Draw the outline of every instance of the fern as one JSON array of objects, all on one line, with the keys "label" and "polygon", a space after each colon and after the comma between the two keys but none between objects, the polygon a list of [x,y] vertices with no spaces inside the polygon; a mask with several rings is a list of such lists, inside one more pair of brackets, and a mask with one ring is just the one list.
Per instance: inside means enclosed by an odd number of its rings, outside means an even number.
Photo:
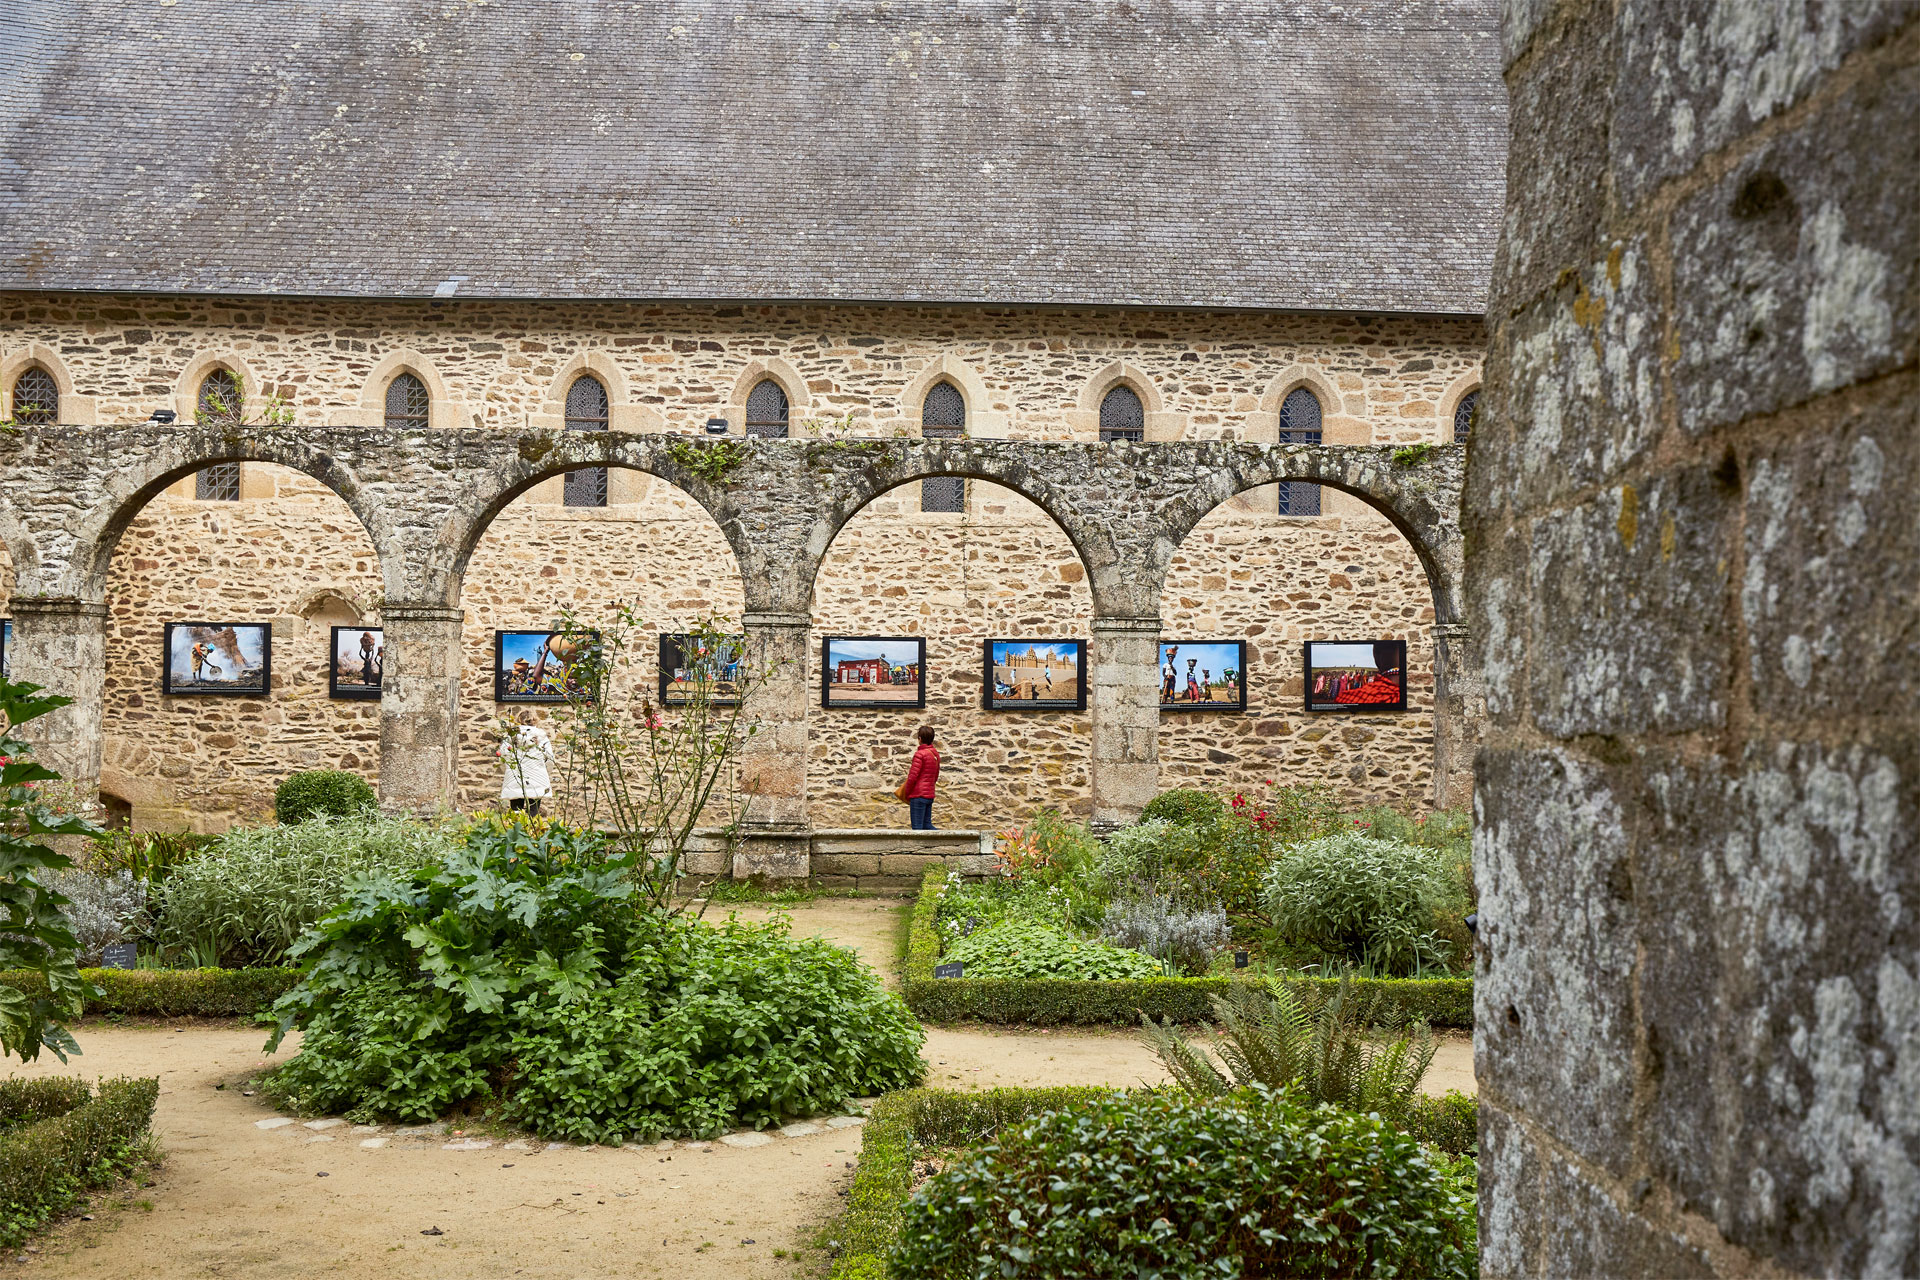
[{"label": "fern", "polygon": [[1254,984],[1237,984],[1212,1001],[1219,1023],[1218,1064],[1207,1050],[1188,1041],[1171,1018],[1159,1024],[1142,1014],[1145,1038],[1177,1084],[1197,1096],[1217,1096],[1258,1083],[1276,1089],[1292,1085],[1311,1101],[1333,1103],[1348,1109],[1397,1117],[1407,1111],[1437,1051],[1437,1041],[1424,1021],[1403,1029],[1401,1014],[1374,994],[1357,994],[1347,978],[1330,997],[1301,996],[1272,979],[1263,990]]}]

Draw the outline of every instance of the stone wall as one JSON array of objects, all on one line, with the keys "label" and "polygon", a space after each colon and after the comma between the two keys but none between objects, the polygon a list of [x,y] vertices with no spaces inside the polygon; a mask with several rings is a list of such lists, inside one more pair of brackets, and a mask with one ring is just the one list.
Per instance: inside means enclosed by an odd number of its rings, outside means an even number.
[{"label": "stone wall", "polygon": [[[1278,395],[1304,382],[1325,398],[1329,441],[1419,442],[1449,435],[1452,403],[1475,382],[1474,327],[1459,321],[837,308],[675,308],[63,299],[0,297],[0,358],[56,361],[99,422],[139,417],[177,391],[183,412],[209,360],[227,359],[288,402],[296,420],[376,421],[383,380],[404,366],[428,378],[438,420],[555,426],[559,389],[582,367],[609,382],[617,429],[697,431],[708,415],[732,416],[757,376],[788,378],[797,420],[853,413],[861,431],[915,429],[903,409],[943,376],[968,394],[970,433],[1091,439],[1098,388],[1125,377],[1148,399],[1150,435],[1271,437]],[[248,462],[241,503],[196,502],[188,479],[153,500],[129,528],[111,563],[105,783],[147,825],[216,827],[262,811],[286,770],[323,764],[376,771],[377,705],[326,700],[325,627],[377,615],[382,588],[368,538],[344,503],[304,474]],[[1271,487],[1223,503],[1186,538],[1167,575],[1163,621],[1170,635],[1249,639],[1253,674],[1249,715],[1161,716],[1162,783],[1242,787],[1265,781],[1330,781],[1352,797],[1421,802],[1431,778],[1432,597],[1407,541],[1360,501],[1327,490],[1324,517],[1279,518]],[[811,710],[808,794],[815,823],[880,826],[900,819],[892,795],[918,723],[936,722],[949,755],[939,821],[988,828],[1046,804],[1089,812],[1090,715],[989,713],[980,708],[980,641],[991,635],[1089,636],[1092,608],[1085,567],[1060,526],[1013,492],[974,480],[965,514],[920,513],[916,483],[875,499],[835,539],[815,583],[809,685],[823,634],[926,634],[931,693],[925,714]],[[491,671],[493,629],[546,626],[564,603],[587,615],[629,598],[653,627],[743,608],[741,576],[717,524],[679,489],[619,470],[607,509],[564,508],[558,481],[543,481],[497,515],[462,577],[460,803],[479,804],[498,792]],[[187,616],[275,621],[275,697],[269,700],[162,699],[157,692],[161,626]],[[1299,714],[1299,642],[1307,638],[1406,637],[1415,679],[1408,715],[1337,719]]]},{"label": "stone wall", "polygon": [[1481,1127],[1481,1265],[1485,1276],[1920,1275],[1920,701],[1915,493],[1920,490],[1920,9],[1908,4],[1726,5],[1697,0],[1508,0],[1505,32],[1513,113],[1506,230],[1497,267],[1484,423],[1470,451],[1465,509],[1471,626],[1481,642],[1490,728],[1477,762],[1475,851],[1481,925],[1475,1020]]}]

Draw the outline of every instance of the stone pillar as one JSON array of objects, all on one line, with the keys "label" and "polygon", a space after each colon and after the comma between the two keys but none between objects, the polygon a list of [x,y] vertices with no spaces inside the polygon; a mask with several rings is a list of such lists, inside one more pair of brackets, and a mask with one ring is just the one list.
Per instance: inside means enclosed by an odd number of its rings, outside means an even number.
[{"label": "stone pillar", "polygon": [[1478,899],[1474,1029],[1479,1131],[1480,1275],[1487,1277],[1920,1276],[1920,682],[1916,680],[1920,473],[1920,5],[1719,5],[1710,0],[1507,0],[1502,30],[1511,108],[1503,234],[1488,304],[1489,355],[1463,500],[1468,616],[1480,649],[1488,727],[1476,760],[1473,851]]},{"label": "stone pillar", "polygon": [[11,679],[41,685],[47,692],[72,699],[71,703],[23,726],[20,734],[35,744],[37,761],[61,773],[90,811],[97,806],[102,758],[102,729],[105,658],[104,646],[108,612],[104,602],[54,597],[16,597],[11,601],[12,639],[9,653]]},{"label": "stone pillar", "polygon": [[744,719],[753,730],[740,757],[740,785],[748,800],[741,842],[732,871],[736,878],[804,879],[810,874],[809,821],[806,790],[809,747],[807,717],[814,689],[808,678],[811,617],[803,612],[747,612],[742,620],[751,670],[772,672],[750,697]]},{"label": "stone pillar", "polygon": [[381,704],[379,792],[383,809],[398,812],[429,813],[457,806],[458,698],[463,610],[439,605],[386,604],[381,611],[385,647]]},{"label": "stone pillar", "polygon": [[1095,616],[1087,661],[1090,673],[1092,827],[1101,834],[1138,820],[1140,812],[1158,791],[1159,674],[1158,669],[1159,616],[1141,617]]},{"label": "stone pillar", "polygon": [[1434,658],[1434,757],[1432,803],[1435,808],[1467,809],[1471,804],[1474,754],[1484,725],[1484,694],[1480,679],[1477,658],[1467,626],[1459,623],[1440,623],[1431,629]]}]

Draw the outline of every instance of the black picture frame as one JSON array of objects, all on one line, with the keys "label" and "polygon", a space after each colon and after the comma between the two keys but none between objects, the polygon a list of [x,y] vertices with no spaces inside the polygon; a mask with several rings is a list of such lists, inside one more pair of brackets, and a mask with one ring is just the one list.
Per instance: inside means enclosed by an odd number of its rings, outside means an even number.
[{"label": "black picture frame", "polygon": [[[662,707],[688,706],[692,700],[686,693],[675,690],[671,673],[684,668],[684,643],[690,633],[663,633],[659,637],[658,662],[658,684],[659,702]],[[744,634],[734,634],[723,637],[722,644],[733,649],[734,659],[722,666],[737,668],[746,658],[746,642]],[[732,693],[718,692],[708,695],[708,706],[737,706],[740,702],[737,678],[731,682],[735,686]],[[715,683],[722,687],[730,682],[723,678]]]},{"label": "black picture frame", "polygon": [[[1247,705],[1246,641],[1163,639],[1156,646],[1156,673],[1161,689],[1159,709],[1164,712],[1197,713],[1201,712],[1244,713]],[[1184,696],[1188,686],[1187,669],[1178,664],[1191,661],[1196,665],[1191,669],[1198,675],[1218,669],[1223,673],[1230,669],[1237,672],[1236,695],[1232,700],[1212,699],[1193,700]],[[1173,698],[1168,697],[1166,673],[1170,649],[1174,650],[1175,672]],[[1207,679],[1203,690],[1210,695],[1220,682]],[[1231,650],[1231,662],[1222,654],[1222,650]]]},{"label": "black picture frame", "polygon": [[[535,693],[513,690],[513,673],[508,656],[510,647],[517,653],[527,652],[526,647],[515,643],[522,638],[538,637],[540,642],[530,649],[535,654],[541,653],[547,640],[568,633],[554,628],[532,629],[496,629],[494,635],[493,676],[495,702],[506,704],[554,705],[566,703],[570,700],[564,691]],[[596,629],[573,633],[583,639],[589,648],[597,646],[601,635]],[[530,663],[532,670],[545,676],[538,663]]]},{"label": "black picture frame", "polygon": [[[381,698],[384,663],[384,629],[377,626],[331,626],[327,654],[329,690],[329,698],[340,700],[377,700]],[[372,683],[343,683],[341,675],[342,641],[344,635],[348,644],[349,666],[353,664],[350,656],[355,652],[366,653],[361,637],[372,636],[374,641],[373,660],[374,678]],[[364,656],[360,664],[363,673],[369,662]]]},{"label": "black picture frame", "polygon": [[[171,621],[164,624],[161,682],[163,696],[267,697],[271,691],[272,624],[254,622]],[[220,633],[234,631],[236,650],[244,654],[244,641],[257,633],[260,659],[256,678],[240,684],[195,677],[191,662],[193,648],[205,644],[213,645],[200,671],[212,670],[222,675],[232,663],[231,652],[217,647]],[[178,651],[181,668],[176,674],[176,645],[181,641],[186,642]],[[211,661],[214,656],[226,658],[226,662]]]},{"label": "black picture frame", "polygon": [[0,679],[10,679],[12,674],[11,670],[12,648],[12,618],[0,618]]},{"label": "black picture frame", "polygon": [[[925,637],[905,636],[825,636],[821,642],[821,708],[826,709],[889,710],[924,709],[926,701],[927,666]],[[891,670],[902,664],[894,663],[892,655],[874,656],[863,655],[855,648],[842,657],[836,657],[835,646],[869,647],[882,644],[893,646],[913,646],[915,668],[917,675],[915,695],[913,700],[848,696],[856,690],[879,687],[881,682],[836,682],[834,678],[838,664],[843,662],[866,663],[885,661]],[[842,693],[839,699],[834,697],[836,688]],[[885,683],[892,687],[899,687],[890,680]]]},{"label": "black picture frame", "polygon": [[[1340,714],[1402,712],[1407,710],[1407,643],[1403,640],[1309,641],[1303,644],[1303,674],[1302,689],[1304,710],[1310,714]],[[1398,697],[1389,703],[1379,701],[1338,703],[1326,697],[1316,698],[1316,675],[1338,672],[1358,672],[1370,668],[1377,673],[1398,670]],[[1368,663],[1341,662],[1340,658],[1360,655],[1327,653],[1333,649],[1372,650]],[[1378,665],[1383,659],[1393,665],[1386,667]]]},{"label": "black picture frame", "polygon": [[[982,709],[998,712],[1082,711],[1087,707],[1087,642],[1083,640],[1018,637],[994,637],[983,640]],[[1047,694],[1037,697],[1002,696],[999,690],[1004,682],[1000,678],[1004,657],[1017,659],[1020,655],[1008,652],[996,653],[996,646],[1006,646],[1010,649],[1025,645],[1031,654],[1034,646],[1071,650],[1074,674],[1072,697],[1052,697],[1038,680],[1028,686],[1030,694]],[[1017,691],[1019,663],[1015,662],[1009,669]]]}]

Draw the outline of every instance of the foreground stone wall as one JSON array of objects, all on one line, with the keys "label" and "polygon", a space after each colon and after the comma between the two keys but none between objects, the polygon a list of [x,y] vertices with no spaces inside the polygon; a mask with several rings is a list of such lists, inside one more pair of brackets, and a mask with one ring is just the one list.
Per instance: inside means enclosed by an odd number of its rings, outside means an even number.
[{"label": "foreground stone wall", "polygon": [[1505,18],[1513,129],[1507,217],[1495,288],[1485,423],[1470,452],[1465,509],[1472,625],[1481,641],[1491,730],[1478,759],[1475,850],[1481,921],[1475,1021],[1481,1121],[1481,1262],[1485,1276],[1916,1275],[1920,1263],[1920,704],[1917,700],[1920,452],[1920,8],[1899,3],[1805,6],[1510,0]]}]

